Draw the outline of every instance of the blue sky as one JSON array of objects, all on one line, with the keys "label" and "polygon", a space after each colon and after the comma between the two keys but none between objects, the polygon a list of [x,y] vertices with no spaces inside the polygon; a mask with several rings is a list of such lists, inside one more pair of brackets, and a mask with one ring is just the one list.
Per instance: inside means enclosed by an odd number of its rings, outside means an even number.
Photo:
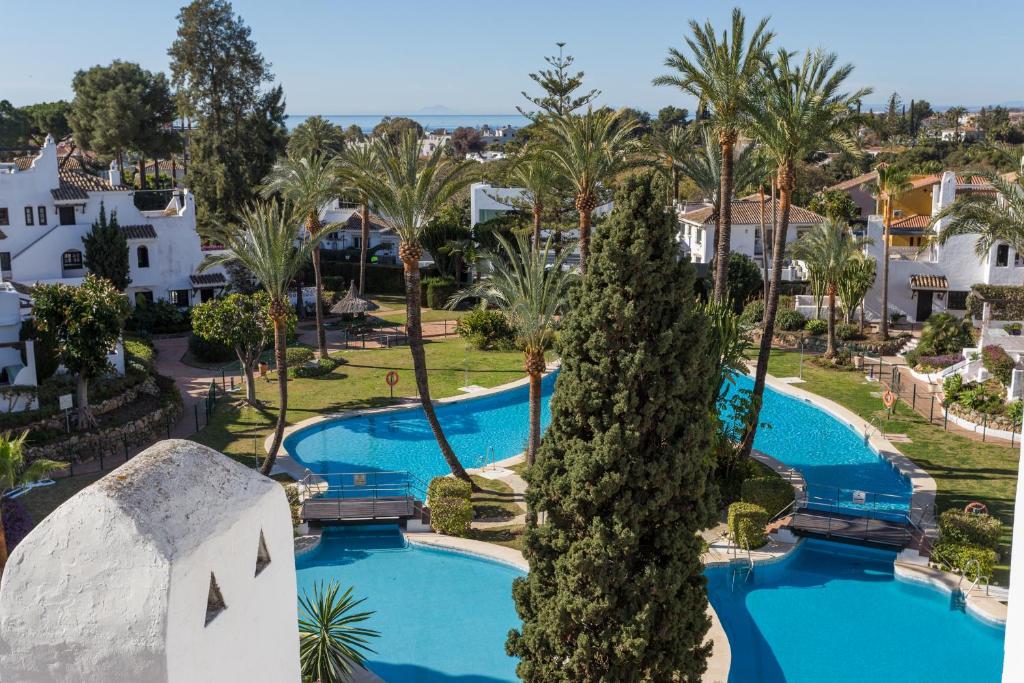
[{"label": "blue sky", "polygon": [[[542,66],[543,55],[553,54],[555,41],[566,41],[589,85],[603,90],[602,104],[632,106],[653,111],[667,104],[693,107],[679,92],[650,86],[651,78],[661,73],[667,47],[681,45],[690,17],[725,27],[732,3],[684,0],[520,0],[506,3],[441,0],[425,3],[408,0],[235,0],[234,7],[244,18],[286,92],[289,113],[410,113],[438,104],[460,113],[510,113],[522,100],[520,90],[536,91],[526,74]],[[1024,23],[1024,1],[990,0],[979,2],[875,0],[739,2],[749,18],[770,13],[778,44],[792,50],[823,46],[857,66],[850,86],[870,85],[876,92],[868,101],[883,102],[894,89],[906,99],[925,98],[935,105],[964,104],[976,105],[1024,100],[1024,72],[1019,51],[1020,28]],[[148,69],[167,69],[166,49],[174,39],[179,1],[1,0],[0,11],[6,29],[0,78],[0,98],[19,104],[71,97],[70,81],[75,70],[118,58],[138,62]],[[43,31],[9,29],[29,26],[46,27]]]}]

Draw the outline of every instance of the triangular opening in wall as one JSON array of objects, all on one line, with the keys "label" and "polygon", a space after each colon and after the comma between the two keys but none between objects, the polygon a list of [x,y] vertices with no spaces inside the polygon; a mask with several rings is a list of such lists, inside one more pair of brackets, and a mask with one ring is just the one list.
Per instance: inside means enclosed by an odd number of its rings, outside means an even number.
[{"label": "triangular opening in wall", "polygon": [[256,560],[255,575],[256,577],[271,563],[271,558],[267,547],[262,529],[261,528]]},{"label": "triangular opening in wall", "polygon": [[211,571],[207,606],[205,620],[205,625],[209,625],[213,619],[226,609],[226,605],[214,574]]}]

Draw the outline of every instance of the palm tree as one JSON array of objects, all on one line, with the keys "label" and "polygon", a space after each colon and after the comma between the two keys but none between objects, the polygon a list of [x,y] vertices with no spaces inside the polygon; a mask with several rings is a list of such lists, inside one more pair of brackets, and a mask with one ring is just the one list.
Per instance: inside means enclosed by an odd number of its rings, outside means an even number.
[{"label": "palm tree", "polygon": [[535,250],[539,249],[543,214],[557,199],[556,186],[558,174],[549,157],[543,154],[536,153],[532,150],[527,150],[518,162],[513,165],[508,174],[508,183],[523,190],[522,198],[529,206],[532,217],[532,245]]},{"label": "palm tree", "polygon": [[[0,494],[4,494],[20,486],[38,481],[54,471],[64,468],[67,464],[45,459],[37,459],[26,465],[23,448],[28,431],[15,438],[8,432],[0,433]],[[1,575],[8,559],[7,542],[2,515],[2,505],[0,505],[0,573]]]},{"label": "palm tree", "polygon": [[316,115],[308,118],[296,127],[290,134],[287,146],[287,152],[289,156],[297,158],[311,158],[315,156],[321,156],[329,158],[336,156],[344,148],[345,140],[344,130],[320,116]]},{"label": "palm tree", "polygon": [[858,252],[856,257],[849,265],[839,285],[839,294],[845,309],[847,323],[852,323],[854,311],[860,306],[859,325],[859,331],[863,335],[865,327],[865,320],[864,299],[875,282],[877,265],[876,260],[863,252]]},{"label": "palm tree", "polygon": [[287,389],[287,330],[290,307],[288,301],[289,283],[310,259],[314,250],[318,247],[321,235],[311,235],[307,240],[298,240],[296,230],[297,214],[291,205],[265,201],[258,201],[240,211],[237,223],[217,223],[203,230],[203,236],[214,243],[223,244],[223,249],[218,253],[207,257],[200,265],[200,271],[236,261],[248,269],[259,282],[270,298],[269,313],[273,323],[276,366],[279,396],[278,415],[271,447],[261,466],[261,472],[269,476],[281,444],[286,423],[288,394]]},{"label": "palm tree", "polygon": [[863,89],[851,94],[842,92],[843,84],[853,70],[852,65],[836,66],[836,55],[817,50],[807,52],[801,63],[795,63],[790,52],[779,50],[757,98],[747,101],[746,106],[750,116],[749,129],[767,158],[775,165],[779,196],[779,208],[774,232],[771,274],[763,319],[763,327],[752,395],[752,417],[743,438],[742,456],[749,455],[757,429],[780,294],[781,277],[795,177],[796,161],[827,145],[856,153],[856,145],[851,130],[856,111],[856,101],[870,93],[870,89]]},{"label": "palm tree", "polygon": [[581,271],[585,271],[589,249],[590,231],[593,211],[598,205],[599,190],[623,171],[638,164],[632,154],[635,146],[632,136],[637,127],[636,121],[612,110],[604,109],[595,111],[589,108],[584,115],[570,114],[543,120],[544,153],[551,159],[561,175],[571,184],[575,194],[575,207],[579,216],[579,250]]},{"label": "palm tree", "polygon": [[960,122],[960,118],[967,113],[967,109],[962,106],[955,106],[947,109],[944,113],[947,120],[950,124],[954,126],[954,137],[959,141]]},{"label": "palm tree", "polygon": [[893,212],[893,203],[910,188],[908,170],[889,165],[880,165],[877,169],[877,195],[884,204],[883,221],[884,221],[883,250],[880,334],[884,340],[889,338],[889,317],[888,300],[890,235]]},{"label": "palm tree", "polygon": [[694,147],[693,135],[695,126],[674,125],[666,129],[655,128],[650,138],[651,149],[659,163],[657,168],[667,175],[670,181],[670,203],[678,199],[680,178],[680,169],[676,161],[692,155]]},{"label": "palm tree", "polygon": [[717,220],[716,248],[715,299],[721,302],[726,297],[727,269],[731,235],[731,202],[733,194],[733,149],[744,126],[745,110],[744,103],[761,80],[766,65],[768,45],[775,35],[767,29],[768,18],[759,21],[749,40],[745,40],[745,18],[737,7],[732,14],[731,31],[723,32],[720,40],[709,20],[701,27],[696,21],[690,20],[692,35],[685,39],[692,58],[673,48],[666,59],[665,66],[675,70],[677,74],[658,76],[653,84],[673,86],[696,98],[700,107],[710,107],[713,114],[711,124],[717,134],[723,160],[719,195],[722,199],[722,207]]},{"label": "palm tree", "polygon": [[440,144],[429,156],[421,160],[419,143],[414,131],[407,131],[394,143],[382,136],[371,141],[372,151],[367,166],[350,166],[346,174],[354,178],[369,201],[380,211],[382,221],[400,237],[399,255],[404,265],[407,315],[406,327],[418,391],[425,414],[444,457],[455,476],[472,483],[448,442],[437,419],[430,396],[421,323],[420,259],[422,255],[420,237],[425,227],[451,197],[474,181],[471,172],[479,167],[474,161],[457,161],[446,153],[446,146]]},{"label": "palm tree", "polygon": [[794,245],[792,251],[794,258],[805,261],[828,299],[828,330],[825,357],[832,357],[835,353],[835,326],[836,298],[842,282],[847,276],[847,271],[857,260],[862,248],[869,240],[854,237],[846,223],[838,222],[828,219],[807,232]]},{"label": "palm tree", "polygon": [[[691,148],[687,153],[676,158],[675,165],[682,176],[690,180],[712,205],[717,216],[724,208],[721,192],[721,182],[724,166],[721,154],[721,147],[714,138],[713,134],[707,127],[701,126],[700,145]],[[743,188],[759,184],[764,174],[766,163],[763,155],[759,153],[757,145],[748,145],[734,157],[731,163],[733,171],[733,187]]]},{"label": "palm tree", "polygon": [[264,180],[260,192],[266,197],[278,195],[295,208],[297,214],[303,217],[306,230],[310,238],[315,240],[316,245],[312,251],[312,263],[316,288],[315,313],[318,352],[320,358],[326,358],[328,354],[325,330],[323,323],[323,285],[320,264],[320,251],[319,242],[321,235],[336,227],[333,223],[325,226],[320,219],[320,213],[324,206],[337,197],[341,189],[334,163],[325,156],[317,154],[310,157],[297,158],[287,157],[277,162]]},{"label": "palm tree", "polygon": [[1019,178],[1015,181],[997,174],[983,174],[987,181],[996,191],[996,195],[985,193],[967,193],[932,217],[932,225],[941,225],[934,239],[941,246],[956,236],[976,236],[975,252],[980,261],[984,261],[989,255],[993,247],[1000,243],[1006,243],[1019,253],[1024,253],[1024,178]]},{"label": "palm tree", "polygon": [[342,152],[339,157],[338,171],[342,180],[353,187],[359,196],[361,227],[359,277],[358,294],[363,295],[365,291],[365,279],[370,224],[369,199],[361,187],[360,178],[368,177],[373,178],[381,171],[373,147],[370,143],[361,143],[347,146]]},{"label": "palm tree", "polygon": [[517,236],[515,246],[499,235],[496,239],[499,247],[496,253],[489,256],[492,266],[490,276],[453,295],[449,302],[451,308],[468,298],[478,298],[502,311],[515,331],[518,342],[523,345],[525,369],[530,379],[529,402],[529,438],[526,462],[528,466],[533,464],[540,441],[541,378],[546,368],[545,353],[553,343],[559,316],[564,313],[568,305],[568,292],[577,274],[563,267],[569,250],[562,250],[550,266],[547,259],[552,252],[550,236],[542,250],[532,249],[522,235]]},{"label": "palm tree", "polygon": [[300,598],[299,634],[300,638],[300,663],[303,680],[321,683],[335,683],[352,680],[353,665],[366,669],[364,652],[376,652],[368,645],[369,639],[381,635],[378,631],[357,625],[372,617],[373,611],[357,612],[353,611],[366,599],[354,600],[351,587],[339,596],[340,587],[336,581],[331,581],[326,587],[321,583],[314,584],[312,597],[306,592]]}]

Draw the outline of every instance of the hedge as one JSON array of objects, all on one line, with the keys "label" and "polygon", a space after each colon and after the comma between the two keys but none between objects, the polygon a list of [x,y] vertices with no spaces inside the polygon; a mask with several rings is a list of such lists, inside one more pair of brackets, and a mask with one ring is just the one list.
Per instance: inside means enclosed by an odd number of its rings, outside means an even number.
[{"label": "hedge", "polygon": [[1013,371],[1015,367],[1015,362],[1001,346],[995,345],[987,345],[982,350],[982,357],[983,367],[1005,387],[1009,387],[1011,383]]},{"label": "hedge", "polygon": [[430,506],[431,524],[435,531],[444,534],[454,536],[465,536],[468,532],[473,515],[472,504],[467,500],[454,497],[445,497],[438,500]]},{"label": "hedge", "polygon": [[430,308],[436,310],[444,309],[449,299],[459,288],[454,279],[448,278],[431,277],[423,280],[423,284],[426,289],[426,296],[423,302]]},{"label": "hedge", "polygon": [[327,356],[329,357],[318,359],[314,365],[303,364],[298,366],[289,368],[290,376],[298,378],[313,378],[326,375],[345,363],[344,359]]},{"label": "hedge", "polygon": [[761,507],[773,516],[794,501],[793,487],[787,482],[775,476],[749,478],[741,484],[741,500]]},{"label": "hedge", "polygon": [[[373,265],[367,264],[365,269],[366,275],[365,292],[379,294],[405,294],[403,265]],[[325,288],[338,292],[345,292],[353,280],[358,281],[359,275],[359,264],[354,262],[329,260],[321,258],[321,271]],[[436,274],[436,269],[430,267],[421,270],[421,278],[425,279]]]},{"label": "hedge", "polygon": [[313,360],[314,354],[313,349],[306,347],[290,347],[286,349],[286,362],[291,367],[297,367]]},{"label": "hedge", "polygon": [[[938,559],[948,569],[962,571],[971,581],[980,576],[991,577],[997,561],[997,554],[994,550],[942,539],[935,546],[932,553],[932,559]],[[975,559],[978,564],[974,564]]]},{"label": "hedge", "polygon": [[728,529],[733,540],[738,546],[753,549],[763,546],[767,541],[767,536],[765,530],[769,520],[769,514],[762,506],[746,502],[733,502],[728,509]]},{"label": "hedge", "polygon": [[457,334],[468,341],[473,347],[482,350],[494,349],[499,350],[511,350],[515,343],[515,332],[505,315],[501,311],[488,309],[481,306],[473,310],[457,321],[455,330]]},{"label": "hedge", "polygon": [[989,549],[994,551],[998,549],[1002,525],[998,519],[988,514],[974,514],[955,509],[945,510],[940,516],[939,523],[941,538],[944,542],[973,545]]},{"label": "hedge", "polygon": [[747,304],[740,315],[740,322],[748,326],[752,326],[761,323],[763,320],[765,305],[764,300],[756,300]]},{"label": "hedge", "polygon": [[797,331],[802,330],[806,322],[806,318],[798,311],[794,309],[783,309],[778,312],[776,318],[776,328],[783,331]]},{"label": "hedge", "polygon": [[199,361],[212,363],[225,362],[235,359],[236,355],[233,349],[219,342],[211,341],[207,340],[193,333],[189,335],[188,343],[188,347],[191,354]]},{"label": "hedge", "polygon": [[967,298],[967,315],[980,320],[983,315],[983,303],[987,300],[990,304],[990,316],[992,320],[1024,320],[1024,286],[975,284]]},{"label": "hedge", "polygon": [[454,477],[435,477],[429,482],[427,493],[428,503],[445,498],[459,498],[469,502],[471,499],[472,489],[469,483]]}]

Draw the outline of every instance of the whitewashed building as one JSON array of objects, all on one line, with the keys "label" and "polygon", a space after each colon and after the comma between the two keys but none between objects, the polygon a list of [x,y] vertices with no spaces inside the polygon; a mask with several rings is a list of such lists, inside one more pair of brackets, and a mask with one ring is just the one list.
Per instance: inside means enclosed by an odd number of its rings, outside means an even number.
[{"label": "whitewashed building", "polygon": [[2,282],[0,286],[0,412],[17,412],[29,409],[39,409],[38,399],[34,392],[23,392],[20,388],[29,389],[37,385],[37,378],[33,341],[20,341],[22,318],[22,297],[10,283]]},{"label": "whitewashed building", "polygon": [[[362,232],[362,222],[358,204],[339,199],[328,204],[321,210],[321,222],[338,226],[324,236],[321,242],[321,250],[349,252],[352,260],[359,262],[356,253],[361,248]],[[397,262],[399,238],[384,222],[382,218],[371,211],[370,216],[369,238],[367,248],[372,251],[377,263],[392,264]]]},{"label": "whitewashed building", "polygon": [[[890,250],[888,302],[890,313],[899,313],[914,322],[924,322],[932,313],[946,311],[959,315],[965,314],[967,297],[973,284],[1024,285],[1024,256],[1005,243],[996,243],[982,260],[975,252],[976,236],[964,235],[952,238],[941,247],[924,240],[921,246],[894,247]],[[953,203],[959,192],[992,192],[991,186],[983,184],[982,179],[958,177],[953,171],[943,173],[932,192],[932,215]],[[873,215],[868,218],[867,236],[873,240],[867,251],[882,265],[884,228],[881,216]],[[879,320],[881,313],[882,277],[880,268],[875,284],[865,300],[868,319]],[[923,228],[926,239],[945,226],[943,221],[932,228]],[[922,217],[926,227],[931,218]]]},{"label": "whitewashed building", "polygon": [[65,502],[35,528],[12,552],[0,585],[0,680],[12,683],[62,683],[101,682],[194,683],[202,681],[295,682],[300,680],[293,539],[290,509],[280,484],[202,445],[182,439],[159,442]]},{"label": "whitewashed building", "polygon": [[27,284],[60,282],[75,285],[85,276],[83,238],[97,219],[102,205],[109,216],[115,212],[122,231],[128,239],[131,283],[126,291],[131,301],[165,299],[183,307],[210,299],[227,284],[224,274],[218,270],[200,274],[197,269],[204,256],[196,225],[195,197],[187,189],[168,193],[165,208],[145,211],[136,208],[133,189],[121,184],[118,172],[112,169],[105,178],[90,174],[70,164],[61,169],[55,141],[49,135],[36,156],[21,163],[0,163],[0,270],[3,280]]}]

